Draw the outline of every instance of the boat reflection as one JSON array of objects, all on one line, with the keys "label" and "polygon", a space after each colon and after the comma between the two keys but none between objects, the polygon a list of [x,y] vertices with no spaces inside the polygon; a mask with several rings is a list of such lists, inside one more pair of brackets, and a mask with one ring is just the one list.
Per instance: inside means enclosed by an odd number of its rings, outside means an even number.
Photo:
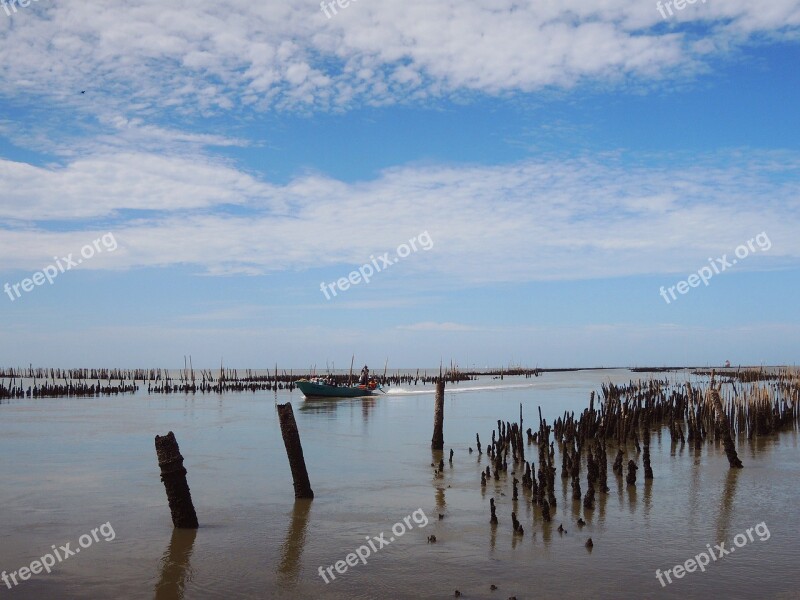
[{"label": "boat reflection", "polygon": [[361,409],[363,422],[367,423],[374,412],[377,402],[375,398],[367,397],[362,398],[305,398],[298,410],[305,413],[320,414],[324,414],[332,418],[344,407],[354,408],[360,406]]}]

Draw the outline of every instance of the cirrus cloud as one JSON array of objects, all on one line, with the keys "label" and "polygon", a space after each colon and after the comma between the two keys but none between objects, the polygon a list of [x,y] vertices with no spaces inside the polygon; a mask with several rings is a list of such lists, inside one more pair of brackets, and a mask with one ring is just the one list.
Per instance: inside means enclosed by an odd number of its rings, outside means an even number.
[{"label": "cirrus cloud", "polygon": [[[278,186],[204,157],[167,157],[130,153],[83,158],[62,167],[41,167],[0,160],[0,176],[10,184],[0,206],[0,216],[7,224],[0,241],[5,268],[36,268],[56,252],[78,247],[100,227],[113,229],[120,246],[112,261],[94,261],[88,268],[122,269],[192,264],[197,272],[211,275],[258,274],[279,271],[304,271],[333,266],[355,267],[427,230],[435,246],[390,272],[467,284],[477,283],[610,277],[695,270],[710,256],[719,256],[765,230],[774,244],[769,254],[749,262],[746,268],[764,268],[797,264],[800,248],[796,238],[800,200],[800,156],[790,152],[724,152],[688,158],[664,155],[653,166],[610,154],[563,160],[532,159],[508,165],[407,166],[388,169],[374,179],[349,183],[312,173]],[[341,235],[344,224],[358,235]]]}]

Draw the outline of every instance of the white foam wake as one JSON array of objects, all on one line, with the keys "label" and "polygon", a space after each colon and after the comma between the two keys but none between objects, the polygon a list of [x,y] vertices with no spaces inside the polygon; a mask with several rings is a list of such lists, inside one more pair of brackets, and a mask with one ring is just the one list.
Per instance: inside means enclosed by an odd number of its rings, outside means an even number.
[{"label": "white foam wake", "polygon": [[[491,390],[516,389],[527,389],[537,386],[534,382],[524,384],[503,384],[476,386],[462,386],[454,384],[450,387],[445,388],[446,393],[462,393]],[[435,387],[432,383],[431,385],[422,390],[393,387],[384,390],[387,395],[409,395],[432,394],[435,392]]]}]

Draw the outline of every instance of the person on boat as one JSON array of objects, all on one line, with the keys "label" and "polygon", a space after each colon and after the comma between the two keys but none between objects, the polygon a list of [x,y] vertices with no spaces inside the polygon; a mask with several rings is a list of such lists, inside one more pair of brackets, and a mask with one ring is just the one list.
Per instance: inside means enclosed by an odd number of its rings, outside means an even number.
[{"label": "person on boat", "polygon": [[367,384],[369,380],[369,370],[367,366],[368,365],[365,365],[361,372],[361,375],[359,380],[359,384],[363,385],[367,385]]}]

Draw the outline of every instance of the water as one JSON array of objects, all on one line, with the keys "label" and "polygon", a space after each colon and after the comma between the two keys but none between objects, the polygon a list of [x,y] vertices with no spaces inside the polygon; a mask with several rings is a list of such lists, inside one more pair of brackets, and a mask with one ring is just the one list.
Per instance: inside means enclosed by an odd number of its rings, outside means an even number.
[{"label": "water", "polygon": [[[557,455],[557,505],[551,525],[544,525],[522,491],[516,511],[526,533],[521,538],[511,535],[511,475],[480,489],[480,473],[487,464],[486,455],[468,454],[478,432],[485,450],[498,419],[517,421],[522,402],[526,427],[538,428],[537,405],[550,422],[565,410],[582,410],[603,381],[625,382],[644,376],[622,370],[546,373],[537,378],[480,379],[447,387],[445,411],[445,464],[451,447],[456,457],[440,479],[430,465],[440,458],[430,450],[433,416],[433,386],[396,390],[373,399],[304,401],[300,392],[278,391],[277,402],[292,402],[316,499],[296,503],[271,392],[198,396],[137,394],[133,396],[16,400],[0,405],[0,505],[0,570],[15,571],[69,541],[74,550],[80,537],[109,522],[115,539],[100,538],[46,572],[9,589],[0,581],[0,594],[15,598],[449,598],[458,588],[465,598],[703,598],[724,595],[734,598],[799,598],[797,494],[800,471],[797,431],[738,445],[745,469],[731,472],[721,447],[708,443],[699,451],[678,445],[672,457],[668,432],[654,435],[651,450],[655,480],[645,485],[641,468],[635,492],[618,483],[609,466],[609,494],[597,494],[596,509],[586,517],[562,475]],[[174,430],[182,451],[201,528],[197,532],[173,531],[154,451],[154,436]],[[731,547],[734,537],[763,522],[770,533],[755,536],[735,552],[662,588],[655,576],[723,541]],[[409,516],[403,535],[340,575],[334,565],[373,537],[393,538],[392,526]],[[496,498],[500,523],[495,531],[489,526],[489,498]],[[326,584],[317,569],[332,566],[336,579]],[[579,515],[589,522],[581,531],[575,524]],[[594,539],[592,552],[583,547],[588,536]],[[560,522],[568,533],[556,532]]]}]

